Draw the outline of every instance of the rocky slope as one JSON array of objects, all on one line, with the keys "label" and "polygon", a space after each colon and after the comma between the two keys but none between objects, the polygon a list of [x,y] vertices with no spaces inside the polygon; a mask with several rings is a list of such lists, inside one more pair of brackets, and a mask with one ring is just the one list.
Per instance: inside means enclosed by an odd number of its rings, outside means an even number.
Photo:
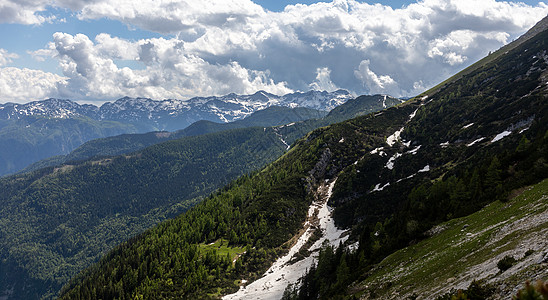
[{"label": "rocky slope", "polygon": [[[540,279],[546,279],[548,275],[548,179],[538,184],[518,191],[518,196],[506,202],[496,202],[471,215],[440,224],[426,233],[430,237],[419,243],[403,249],[389,256],[371,270],[366,280],[353,284],[350,288],[351,293],[363,299],[405,299],[416,296],[416,299],[434,299],[459,289],[466,290],[473,281],[481,281],[484,286],[491,289],[489,299],[509,299],[522,287],[524,282],[528,280],[533,282]],[[513,258],[517,261],[506,270],[502,271],[497,265],[506,255]]]}]

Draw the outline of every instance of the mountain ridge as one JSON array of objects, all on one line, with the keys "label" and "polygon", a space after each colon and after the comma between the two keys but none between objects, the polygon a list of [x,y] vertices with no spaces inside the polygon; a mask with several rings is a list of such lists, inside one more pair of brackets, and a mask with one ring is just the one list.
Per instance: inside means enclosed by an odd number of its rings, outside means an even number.
[{"label": "mountain ridge", "polygon": [[163,118],[178,118],[177,125],[157,122],[155,130],[166,130],[171,131],[184,128],[194,121],[205,120],[224,122],[229,122],[244,118],[254,112],[271,106],[302,107],[328,111],[354,97],[350,93],[344,90],[338,90],[333,92],[317,91],[303,92],[297,92],[279,96],[262,91],[249,95],[230,94],[223,96],[195,97],[187,100],[168,99],[164,100],[156,100],[141,97],[135,98],[123,97],[111,102],[107,102],[98,107],[91,104],[79,104],[71,100],[51,98],[39,101],[34,101],[24,104],[8,103],[0,104],[0,119],[8,120],[21,118],[25,116],[41,116],[53,118],[69,118],[73,116],[88,117],[95,120],[103,120],[131,122],[144,122],[157,120]]}]

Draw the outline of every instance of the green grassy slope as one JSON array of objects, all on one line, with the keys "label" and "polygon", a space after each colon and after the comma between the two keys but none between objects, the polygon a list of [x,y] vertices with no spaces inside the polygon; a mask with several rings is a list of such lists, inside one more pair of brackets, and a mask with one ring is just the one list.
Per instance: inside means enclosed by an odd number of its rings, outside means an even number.
[{"label": "green grassy slope", "polygon": [[[404,299],[415,294],[421,299],[432,299],[449,292],[453,289],[467,289],[473,280],[482,280],[497,287],[492,293],[493,299],[510,299],[512,294],[527,280],[545,279],[548,275],[547,261],[542,262],[548,250],[548,179],[526,189],[518,196],[507,202],[496,201],[478,212],[440,224],[429,232],[433,236],[413,245],[398,251],[384,259],[369,272],[367,279],[355,284],[350,288],[351,294],[365,298],[392,299]],[[514,267],[502,272],[497,267],[497,262],[507,255],[514,257],[518,261]]]}]

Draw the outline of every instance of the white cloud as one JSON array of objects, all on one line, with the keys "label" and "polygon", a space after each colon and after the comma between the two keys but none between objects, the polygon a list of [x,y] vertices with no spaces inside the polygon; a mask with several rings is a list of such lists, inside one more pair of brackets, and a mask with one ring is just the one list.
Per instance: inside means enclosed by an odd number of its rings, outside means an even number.
[{"label": "white cloud", "polygon": [[[250,93],[262,89],[278,94],[296,90],[345,88],[357,94],[372,93],[385,93],[397,96],[412,96],[436,84],[521,34],[548,13],[548,5],[541,3],[534,7],[509,2],[460,0],[420,0],[401,9],[395,9],[378,4],[372,5],[351,0],[337,0],[306,5],[289,5],[281,12],[268,12],[249,0],[168,1],[98,0],[25,0],[25,8],[35,17],[47,5],[71,9],[82,19],[91,20],[105,18],[117,20],[131,26],[170,35],[159,38],[131,41],[107,34],[100,34],[94,37],[56,33],[48,48],[32,52],[35,58],[55,57],[68,81],[58,93],[70,97],[105,100],[125,95],[159,98],[183,98],[188,96],[230,93]],[[132,69],[118,66],[120,59],[141,67]],[[10,0],[0,0],[12,6],[17,2]]]},{"label": "white cloud", "polygon": [[17,58],[19,57],[17,54],[13,53],[9,53],[7,50],[0,48],[0,67],[4,66],[12,62],[12,60]]},{"label": "white cloud", "polygon": [[53,1],[47,0],[28,0],[24,1],[12,0],[0,0],[0,23],[14,23],[30,25],[36,24],[40,24],[48,22],[53,22],[57,17],[53,15],[45,16],[39,14],[45,11],[47,6],[53,4]]},{"label": "white cloud", "polygon": [[50,97],[54,97],[58,96],[59,87],[66,83],[64,78],[58,75],[37,70],[23,69],[12,67],[7,67],[3,68],[0,68],[0,89],[2,92],[0,98],[0,102],[18,102],[22,103]]},{"label": "white cloud", "polygon": [[265,15],[265,11],[258,5],[249,0],[211,0],[195,1],[189,0],[167,1],[156,1],[150,0],[136,2],[132,0],[119,0],[115,1],[97,1],[83,7],[79,15],[81,19],[96,19],[105,17],[138,26],[145,29],[162,33],[171,33],[199,28],[206,26],[221,27],[226,28],[245,21],[248,17],[260,17]]},{"label": "white cloud", "polygon": [[331,80],[330,75],[331,71],[326,67],[322,68],[317,68],[316,74],[317,72],[316,80],[309,85],[310,89],[315,90],[323,91],[323,90],[331,92],[339,89]]},{"label": "white cloud", "polygon": [[[151,39],[134,42],[111,37],[105,34],[98,35],[94,42],[82,34],[72,35],[58,32],[54,34],[53,39],[47,50],[41,51],[40,55],[49,55],[59,60],[62,71],[67,78],[67,84],[59,89],[59,94],[65,97],[91,100],[96,99],[111,99],[125,95],[149,97],[157,99],[170,98],[184,98],[196,95],[212,95],[227,94],[231,92],[242,93],[252,93],[260,89],[277,94],[292,92],[284,82],[274,82],[267,71],[250,70],[242,67],[238,62],[232,61],[225,64],[213,64],[194,54],[185,53],[183,43],[176,39]],[[115,64],[115,59],[133,60],[144,65],[144,69],[134,70],[127,67],[120,68]]]},{"label": "white cloud", "polygon": [[373,94],[387,93],[392,95],[397,94],[401,94],[401,90],[395,80],[388,75],[378,75],[369,68],[370,64],[370,60],[365,60],[360,63],[358,70],[354,71],[355,76],[362,81],[363,85],[367,87],[370,93]]}]

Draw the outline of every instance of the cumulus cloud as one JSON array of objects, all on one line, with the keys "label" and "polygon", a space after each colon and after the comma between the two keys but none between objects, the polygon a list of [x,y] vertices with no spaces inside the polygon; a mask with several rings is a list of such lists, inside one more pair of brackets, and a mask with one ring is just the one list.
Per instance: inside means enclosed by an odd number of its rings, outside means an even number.
[{"label": "cumulus cloud", "polygon": [[393,95],[397,94],[401,94],[401,89],[400,91],[397,82],[388,75],[378,75],[369,68],[370,64],[370,60],[365,60],[360,63],[358,70],[354,71],[355,76],[362,81],[363,85],[368,88],[369,92],[372,94],[387,93]]},{"label": "cumulus cloud", "polygon": [[[274,82],[266,71],[251,70],[244,68],[237,62],[233,61],[226,64],[213,64],[194,54],[185,53],[183,43],[176,39],[151,39],[132,42],[115,38],[105,34],[100,34],[93,41],[83,34],[72,35],[59,32],[54,34],[53,39],[47,50],[41,51],[39,55],[49,55],[57,59],[66,78],[66,85],[59,86],[59,93],[65,97],[83,99],[112,99],[122,95],[150,97],[158,99],[167,98],[183,98],[195,95],[208,95],[227,94],[231,92],[242,93],[252,93],[259,89],[278,94],[291,92],[284,82]],[[116,59],[139,61],[144,65],[144,69],[131,69],[127,67],[117,67]]]},{"label": "cumulus cloud", "polygon": [[50,73],[45,72],[38,70],[23,69],[12,67],[6,67],[4,68],[0,68],[0,89],[2,93],[0,97],[0,102],[18,102],[22,103],[50,97],[57,97],[59,88],[65,84],[66,78]]},{"label": "cumulus cloud", "polygon": [[[399,9],[378,4],[372,5],[352,0],[336,0],[308,5],[299,4],[287,6],[283,12],[269,12],[249,0],[165,1],[142,0],[137,6],[133,0],[49,0],[49,5],[67,8],[75,11],[80,19],[90,20],[108,18],[147,30],[169,35],[159,38],[132,41],[102,33],[94,37],[56,33],[47,48],[32,52],[38,58],[52,57],[58,60],[67,84],[60,86],[59,94],[81,98],[105,100],[124,95],[160,98],[182,98],[191,96],[230,93],[251,93],[260,89],[279,94],[296,90],[345,88],[356,94],[381,93],[397,96],[412,96],[436,84],[516,37],[548,14],[548,6],[542,2],[535,7],[510,2],[459,0],[422,0]],[[25,0],[27,7],[44,7],[46,0]],[[119,61],[128,61],[141,68],[119,67]],[[6,0],[11,5],[17,2]]]},{"label": "cumulus cloud", "polygon": [[324,91],[330,91],[328,92],[334,91],[339,89],[331,80],[330,75],[331,71],[326,67],[322,68],[317,68],[316,73],[317,73],[316,80],[309,85],[310,89],[315,90]]},{"label": "cumulus cloud", "polygon": [[138,26],[145,29],[162,33],[170,33],[182,31],[194,32],[198,29],[209,26],[218,27],[228,27],[245,22],[247,18],[261,17],[265,15],[265,11],[258,5],[249,0],[212,0],[194,1],[190,0],[168,1],[140,1],[138,5],[133,0],[118,0],[116,1],[97,1],[83,7],[79,15],[80,19],[96,19],[105,17]]},{"label": "cumulus cloud", "polygon": [[47,6],[52,4],[53,1],[45,0],[30,0],[26,1],[10,0],[2,0],[0,3],[0,23],[14,23],[30,25],[41,24],[47,22],[52,22],[58,18],[54,15],[44,16],[40,14],[45,11]]}]

